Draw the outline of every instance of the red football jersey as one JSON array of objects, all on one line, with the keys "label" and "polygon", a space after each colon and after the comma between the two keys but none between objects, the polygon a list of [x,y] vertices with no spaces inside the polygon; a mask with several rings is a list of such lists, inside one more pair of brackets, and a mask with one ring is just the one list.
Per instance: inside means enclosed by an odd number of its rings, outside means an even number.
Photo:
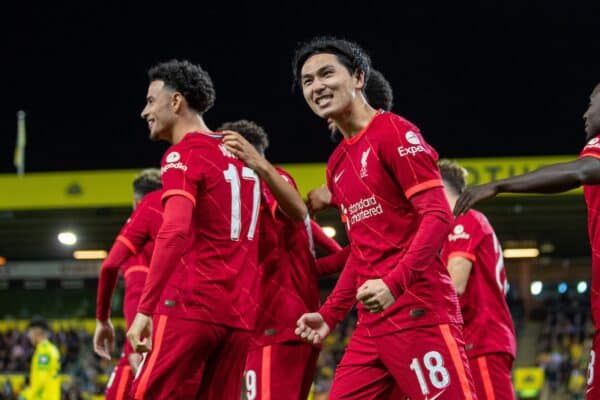
[{"label": "red football jersey", "polygon": [[[253,346],[262,346],[289,341],[301,341],[294,333],[296,322],[300,315],[317,309],[319,305],[318,276],[316,267],[310,222],[294,221],[287,217],[278,207],[277,202],[267,185],[262,183],[261,232],[259,245],[260,277],[260,310],[254,337]],[[278,167],[278,172],[296,189],[296,184],[290,175]]]},{"label": "red football jersey", "polygon": [[148,242],[143,251],[136,255],[130,256],[125,263],[121,264],[120,271],[124,279],[125,289],[123,303],[123,314],[126,322],[126,326],[129,327],[133,320],[137,312],[138,305],[144,286],[148,274],[151,254],[150,250],[153,248],[153,242]]},{"label": "red football jersey", "polygon": [[[592,253],[592,273],[591,298],[592,316],[594,323],[595,330],[600,329],[600,296],[597,295],[600,293],[600,200],[600,185],[584,185],[584,196],[587,204],[588,212],[588,229]],[[582,150],[580,157],[589,157],[600,158],[600,134],[590,140]]]},{"label": "red football jersey", "polygon": [[[162,160],[163,203],[170,196],[179,195],[190,199],[195,205],[184,254],[167,281],[164,291],[169,296],[159,303],[156,312],[188,319],[195,319],[230,327],[250,330],[254,329],[257,305],[256,300],[258,277],[257,263],[258,223],[261,199],[260,182],[256,173],[226,149],[222,141],[222,134],[189,133],[178,143],[168,148]],[[156,304],[158,299],[149,299],[147,304]]]},{"label": "red football jersey", "polygon": [[[155,238],[162,223],[162,206],[161,202],[162,190],[156,190],[145,195],[133,212],[131,216],[121,230],[117,238],[131,250],[133,254],[138,254],[143,250],[151,255]],[[147,243],[151,243],[150,247],[146,248]]]},{"label": "red football jersey", "polygon": [[459,299],[464,322],[464,337],[467,357],[472,358],[491,353],[508,353],[514,358],[516,354],[516,342],[513,321],[505,297],[507,289],[507,283],[501,247],[492,227],[485,216],[476,210],[470,210],[465,214],[457,217],[442,251],[442,260],[447,264],[450,259],[455,256],[464,257],[472,262],[472,267],[465,291]]},{"label": "red football jersey", "polygon": [[[410,200],[415,194],[434,188],[441,188],[442,184],[437,164],[437,153],[423,139],[417,128],[407,120],[390,112],[379,112],[365,129],[353,138],[340,143],[328,161],[327,178],[333,201],[340,209],[352,248],[352,254],[345,268],[352,264],[354,271],[342,272],[341,279],[351,277],[354,281],[354,295],[362,283],[369,279],[383,278],[402,261],[419,227],[420,217]],[[359,322],[368,328],[371,335],[381,335],[416,326],[449,323],[462,323],[457,297],[449,276],[437,254],[429,265],[415,277],[415,281],[398,297],[393,305],[381,313],[370,313],[359,303]],[[444,194],[440,189],[438,202],[450,213]]]},{"label": "red football jersey", "polygon": [[[162,221],[161,189],[146,194],[123,226],[116,240],[124,244],[132,253],[122,265],[118,266],[121,273],[125,279],[126,288],[123,309],[124,315],[128,325],[133,319],[141,294],[148,269],[157,233]],[[117,279],[116,273],[107,275],[100,274],[100,281],[98,286],[97,305],[97,318],[103,319],[108,317],[111,299]],[[131,269],[132,266],[142,267],[146,269],[144,274],[140,274],[141,268]]]}]

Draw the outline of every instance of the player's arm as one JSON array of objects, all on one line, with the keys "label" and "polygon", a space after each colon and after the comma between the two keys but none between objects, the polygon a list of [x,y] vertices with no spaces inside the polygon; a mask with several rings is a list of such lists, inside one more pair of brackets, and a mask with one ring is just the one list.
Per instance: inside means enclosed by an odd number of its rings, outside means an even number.
[{"label": "player's arm", "polygon": [[154,252],[152,256],[150,267],[138,308],[138,312],[127,334],[133,348],[136,352],[151,351],[151,318],[165,286],[175,266],[184,253],[187,237],[192,219],[194,204],[190,198],[182,195],[172,195],[166,198],[164,205],[163,221],[156,238]]},{"label": "player's arm", "polygon": [[349,245],[338,251],[327,256],[322,257],[316,260],[316,265],[317,271],[319,276],[324,276],[333,274],[342,271],[349,257],[351,251],[351,247]]},{"label": "player's arm", "polygon": [[446,197],[441,187],[434,187],[415,194],[409,199],[420,218],[420,223],[414,238],[405,254],[396,267],[381,279],[372,279],[367,281],[358,289],[357,298],[372,312],[378,312],[386,309],[403,293],[406,288],[412,285],[417,275],[431,265],[442,246],[450,228],[452,216]]},{"label": "player's arm", "polygon": [[320,250],[326,252],[327,254],[331,254],[339,252],[342,248],[338,243],[338,242],[331,238],[326,235],[321,226],[311,219],[310,222],[313,235],[313,239],[316,247]]},{"label": "player's arm", "polygon": [[229,131],[227,131],[224,137],[223,141],[227,148],[245,163],[249,168],[253,169],[268,186],[278,203],[279,207],[289,218],[303,222],[308,214],[308,209],[306,205],[295,188],[286,181],[279,173],[273,165],[262,156],[258,152],[247,140],[237,133]]},{"label": "player's arm", "polygon": [[461,296],[463,295],[466,289],[471,270],[473,265],[472,261],[464,257],[460,256],[451,256],[449,259],[447,268],[448,270],[454,286],[458,295]]},{"label": "player's arm", "polygon": [[342,272],[334,289],[325,303],[318,312],[305,313],[298,319],[295,333],[303,339],[314,344],[319,344],[328,336],[330,332],[338,323],[344,319],[355,303],[355,280],[356,278],[355,271],[350,263]]},{"label": "player's arm", "polygon": [[500,193],[539,193],[544,194],[565,192],[583,185],[600,184],[600,159],[583,154],[581,158],[573,161],[546,166],[530,173],[493,182],[468,189],[459,197],[454,210],[456,216],[464,213],[475,204],[483,200],[494,197]]},{"label": "player's arm", "polygon": [[93,340],[94,350],[98,355],[106,359],[110,359],[110,354],[114,349],[115,336],[114,329],[110,321],[110,312],[112,296],[118,280],[119,268],[131,254],[130,249],[121,241],[115,241],[107,257],[101,266],[98,284],[96,304],[96,327]]},{"label": "player's arm", "polygon": [[[51,368],[51,353],[44,351],[36,353],[34,358],[32,359],[32,363],[35,363],[35,378],[31,376],[31,385],[28,389],[29,398],[33,399],[42,398],[44,390],[50,380],[58,373]],[[32,366],[32,372],[34,369]]]}]

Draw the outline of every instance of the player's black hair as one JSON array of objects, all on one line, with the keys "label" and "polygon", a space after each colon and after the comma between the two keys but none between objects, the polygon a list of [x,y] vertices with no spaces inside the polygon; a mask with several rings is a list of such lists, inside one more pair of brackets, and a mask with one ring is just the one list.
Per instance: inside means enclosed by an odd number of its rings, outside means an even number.
[{"label": "player's black hair", "polygon": [[468,174],[467,170],[458,164],[457,162],[446,159],[442,159],[438,161],[438,167],[440,171],[443,181],[450,185],[453,191],[458,195],[459,195],[465,191],[467,184],[467,178]]},{"label": "player's black hair", "polygon": [[292,60],[292,67],[294,83],[293,87],[301,86],[301,71],[302,67],[308,58],[314,55],[323,53],[332,54],[336,56],[340,63],[346,67],[350,74],[364,72],[365,78],[365,82],[367,81],[370,73],[371,63],[370,57],[362,47],[354,42],[344,39],[327,36],[322,36],[314,38],[307,42],[300,44],[294,53]]},{"label": "player's black hair", "polygon": [[368,102],[373,108],[380,109],[386,111],[390,111],[393,106],[393,91],[391,85],[388,80],[384,77],[382,73],[372,68],[366,83],[364,92]]},{"label": "player's black hair", "polygon": [[186,100],[190,108],[201,114],[205,113],[214,105],[215,99],[215,89],[210,75],[203,69],[199,65],[195,65],[186,60],[177,60],[173,59],[156,65],[149,69],[148,73],[148,77],[151,82],[157,80],[162,80],[166,86],[181,93]]},{"label": "player's black hair", "polygon": [[34,316],[29,322],[27,328],[27,329],[32,328],[40,328],[47,332],[50,330],[48,323],[43,317],[39,316]]},{"label": "player's black hair", "polygon": [[161,179],[160,170],[155,168],[149,168],[141,171],[138,175],[133,182],[133,186],[134,194],[140,198],[153,191],[158,190],[162,188],[162,183]]},{"label": "player's black hair", "polygon": [[246,140],[254,146],[259,153],[264,154],[269,145],[268,135],[262,127],[252,121],[243,119],[236,121],[223,123],[216,131],[222,131],[229,130],[237,132],[243,136]]}]

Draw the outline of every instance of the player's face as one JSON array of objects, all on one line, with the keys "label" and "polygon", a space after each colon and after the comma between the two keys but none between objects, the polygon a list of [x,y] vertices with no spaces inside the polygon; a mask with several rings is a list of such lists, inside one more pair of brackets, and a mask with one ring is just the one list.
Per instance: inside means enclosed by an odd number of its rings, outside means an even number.
[{"label": "player's face", "polygon": [[352,76],[343,64],[341,64],[335,55],[326,53],[312,55],[305,62],[301,70],[301,84],[305,100],[314,113],[320,117],[326,119],[331,117],[335,118],[341,116],[343,112],[349,108],[352,102],[360,91],[362,87],[363,83],[362,77]]},{"label": "player's face", "polygon": [[600,84],[594,90],[590,98],[590,102],[588,108],[584,114],[583,117],[585,121],[585,129],[588,140],[600,133]]},{"label": "player's face", "polygon": [[173,92],[166,87],[163,81],[157,80],[151,82],[148,88],[146,100],[146,104],[140,116],[148,123],[150,134],[151,140],[170,140],[171,136],[171,129],[175,115],[172,109],[171,104],[172,96]]}]

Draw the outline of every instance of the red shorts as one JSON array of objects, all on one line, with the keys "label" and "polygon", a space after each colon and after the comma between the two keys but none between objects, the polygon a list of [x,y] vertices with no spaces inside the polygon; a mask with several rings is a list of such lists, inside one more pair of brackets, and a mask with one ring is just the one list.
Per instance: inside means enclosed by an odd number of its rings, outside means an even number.
[{"label": "red shorts", "polygon": [[600,399],[600,363],[598,359],[600,356],[600,331],[596,331],[594,335],[592,347],[588,367],[587,395],[587,399],[590,400]]},{"label": "red shorts", "polygon": [[245,381],[246,400],[267,400],[276,399],[305,400],[308,396],[314,378],[318,356],[320,350],[307,343],[292,342],[288,343],[279,343],[255,349],[249,352],[246,362]]},{"label": "red shorts", "polygon": [[379,337],[369,337],[365,328],[358,325],[341,361],[336,370],[329,400],[344,399],[384,399],[401,393],[412,400],[445,399],[460,400],[464,399],[475,400],[476,396],[465,352],[461,326],[457,325],[440,325],[410,329]]},{"label": "red shorts", "polygon": [[239,399],[245,363],[251,332],[239,330],[195,320],[186,320],[163,315],[155,315],[153,322],[153,349],[145,358],[132,385],[131,396],[137,400],[170,399]]},{"label": "red shorts", "polygon": [[111,375],[107,384],[105,394],[105,400],[124,400],[130,389],[133,378],[132,372],[127,355],[122,355]]},{"label": "red shorts", "polygon": [[470,367],[477,394],[478,400],[515,400],[515,393],[512,385],[511,372],[513,362],[513,358],[510,354],[504,353],[492,353],[469,359]]}]

